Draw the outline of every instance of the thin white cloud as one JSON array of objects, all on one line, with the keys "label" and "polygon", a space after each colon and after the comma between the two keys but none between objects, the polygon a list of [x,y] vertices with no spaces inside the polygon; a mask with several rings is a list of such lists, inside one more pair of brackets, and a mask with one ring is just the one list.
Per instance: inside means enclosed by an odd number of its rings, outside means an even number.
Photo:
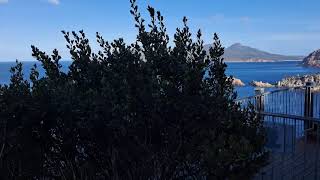
[{"label": "thin white cloud", "polygon": [[[48,0],[49,3],[55,5],[59,5],[60,4],[60,0]],[[1,1],[2,0],[0,0],[0,1]]]},{"label": "thin white cloud", "polygon": [[239,18],[240,22],[245,23],[250,23],[251,19],[250,17],[246,16],[242,17]]},{"label": "thin white cloud", "polygon": [[276,41],[315,41],[315,40],[319,41],[320,39],[320,32],[293,32],[281,33],[273,32],[275,33],[270,33],[263,35],[261,39]]},{"label": "thin white cloud", "polygon": [[[57,5],[59,5],[60,4],[60,0],[47,0],[50,4]],[[0,0],[0,4],[7,4],[9,1],[10,0]]]},{"label": "thin white cloud", "polygon": [[232,24],[239,23],[245,25],[252,23],[257,21],[258,20],[254,18],[254,19],[248,16],[240,16],[238,17],[226,16],[223,14],[216,14],[211,16],[202,18],[191,18],[192,20],[202,24],[210,25],[215,24]]},{"label": "thin white cloud", "polygon": [[0,4],[5,4],[9,2],[8,0],[0,0]]}]

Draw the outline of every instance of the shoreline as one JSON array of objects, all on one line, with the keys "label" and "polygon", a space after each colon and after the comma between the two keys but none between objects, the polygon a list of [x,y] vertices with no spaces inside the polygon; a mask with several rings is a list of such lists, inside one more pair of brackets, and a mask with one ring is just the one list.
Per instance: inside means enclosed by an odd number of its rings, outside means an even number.
[{"label": "shoreline", "polygon": [[[241,63],[270,63],[287,62],[300,62],[300,61],[302,62],[303,60],[264,60],[258,61],[260,60],[255,61],[249,60],[225,60],[224,58],[224,62]],[[18,62],[39,62],[35,59],[18,59],[17,58]],[[1,60],[0,58],[0,63],[4,62],[6,63],[15,62],[16,60],[16,59],[14,60]],[[61,59],[60,62],[69,62],[73,60],[69,59],[71,60],[66,59]]]},{"label": "shoreline", "polygon": [[302,60],[282,60],[272,61],[274,60],[266,61],[249,61],[241,60],[243,61],[229,60],[224,60],[224,62],[229,63],[227,62],[236,63],[273,63],[288,62],[302,62]]}]

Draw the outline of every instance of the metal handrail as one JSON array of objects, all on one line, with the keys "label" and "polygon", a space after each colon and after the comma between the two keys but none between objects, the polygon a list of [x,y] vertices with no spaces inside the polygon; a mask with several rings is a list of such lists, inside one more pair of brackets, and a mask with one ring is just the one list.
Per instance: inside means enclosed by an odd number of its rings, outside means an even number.
[{"label": "metal handrail", "polygon": [[299,86],[295,87],[291,87],[287,88],[276,89],[276,90],[263,93],[263,95],[270,94],[278,92],[292,90],[305,88],[305,86]]},{"label": "metal handrail", "polygon": [[317,123],[320,123],[320,119],[318,118],[308,117],[300,116],[285,114],[277,113],[273,113],[265,112],[257,111],[255,112],[261,115],[268,116],[270,116],[284,118],[293,119],[300,120],[305,122],[305,121]]},{"label": "metal handrail", "polygon": [[294,115],[320,118],[320,94],[312,91],[312,86],[301,86],[297,87],[285,88],[274,90],[275,91],[264,92],[263,89],[255,89],[255,95],[234,100],[234,102],[239,104],[243,108],[247,107],[250,103],[254,106],[255,110],[274,113],[278,113]]},{"label": "metal handrail", "polygon": [[249,96],[241,98],[235,100],[235,102],[239,102],[245,100],[255,98],[262,95],[264,96],[269,94],[273,94],[279,92],[287,91],[291,90],[302,89],[305,87],[303,86],[298,86],[296,87],[284,88],[273,90],[275,91],[270,91],[262,93],[263,94],[257,95]]}]

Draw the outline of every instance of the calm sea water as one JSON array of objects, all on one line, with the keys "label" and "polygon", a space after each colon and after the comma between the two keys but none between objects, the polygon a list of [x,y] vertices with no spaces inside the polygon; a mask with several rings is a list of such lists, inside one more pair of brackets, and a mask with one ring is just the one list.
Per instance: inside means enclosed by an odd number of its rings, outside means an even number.
[{"label": "calm sea water", "polygon": [[[249,83],[254,80],[256,81],[260,81],[272,83],[275,83],[283,78],[290,76],[298,75],[302,75],[314,73],[320,73],[320,68],[312,68],[302,67],[298,61],[285,61],[281,62],[270,62],[252,63],[254,62],[246,63],[227,63],[228,67],[227,72],[228,75],[232,75],[237,78],[241,79],[247,86],[241,87],[236,89],[238,93],[238,96],[243,97],[250,96],[254,94],[254,87],[250,86]],[[272,88],[266,89],[266,91],[274,89]]]},{"label": "calm sea water", "polygon": [[[280,80],[285,77],[290,76],[296,75],[300,74],[300,75],[320,72],[320,69],[312,68],[306,68],[299,65],[299,62],[295,61],[286,61],[284,62],[276,62],[254,63],[235,63],[231,62],[227,63],[228,67],[226,72],[228,75],[232,75],[242,80],[246,85],[245,87],[236,88],[238,93],[239,97],[249,96],[254,94],[254,88],[248,84],[253,80],[274,83]],[[10,79],[10,75],[9,71],[11,67],[15,65],[15,62],[11,61],[12,62],[0,62],[0,83],[5,84],[9,83]],[[40,70],[40,74],[44,75],[43,74],[43,70],[41,70],[41,65],[37,62],[23,62],[24,70],[25,77],[29,77],[31,67],[36,63]],[[65,61],[61,62],[62,66],[62,70],[66,72],[71,62],[69,61]]]}]

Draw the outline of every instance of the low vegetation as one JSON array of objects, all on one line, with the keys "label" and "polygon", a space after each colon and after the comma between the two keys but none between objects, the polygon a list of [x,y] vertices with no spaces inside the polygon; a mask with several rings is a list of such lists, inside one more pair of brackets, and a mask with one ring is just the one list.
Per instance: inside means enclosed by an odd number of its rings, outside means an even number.
[{"label": "low vegetation", "polygon": [[97,41],[101,48],[100,52],[94,53],[83,31],[77,32],[63,32],[72,60],[68,73],[61,71],[60,56],[56,49],[51,56],[33,46],[32,55],[39,61],[46,74],[40,77],[38,67],[34,66],[31,71],[30,79],[24,79],[21,62],[11,69],[11,82],[7,85],[0,85],[0,179],[118,179],[235,179],[248,178],[255,172],[264,155],[265,136],[261,121],[251,109],[242,110],[234,101],[236,97],[232,84],[232,78],[225,75],[226,66],[222,57],[224,50],[216,34],[208,55],[204,50],[200,30],[193,40],[185,17],[182,28],[177,28],[173,41],[173,46],[169,46],[169,38],[166,32],[163,16],[152,8],[147,7],[152,21],[146,26],[139,12],[134,0],[131,0],[131,10],[138,32],[136,42],[128,45],[121,38],[111,42],[105,41],[101,35],[97,32]]}]

